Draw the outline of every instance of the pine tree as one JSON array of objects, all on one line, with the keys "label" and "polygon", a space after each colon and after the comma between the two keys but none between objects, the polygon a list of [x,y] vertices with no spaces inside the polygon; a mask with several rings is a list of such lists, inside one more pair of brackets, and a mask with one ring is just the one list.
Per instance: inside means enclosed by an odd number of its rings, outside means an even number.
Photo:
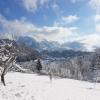
[{"label": "pine tree", "polygon": [[37,63],[36,68],[39,73],[40,73],[41,69],[42,71],[42,66],[39,58],[37,61]]}]

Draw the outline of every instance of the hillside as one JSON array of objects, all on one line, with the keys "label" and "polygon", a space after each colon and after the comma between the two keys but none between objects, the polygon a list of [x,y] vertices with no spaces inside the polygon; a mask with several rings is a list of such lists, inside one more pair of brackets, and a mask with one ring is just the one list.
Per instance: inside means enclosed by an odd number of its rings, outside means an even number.
[{"label": "hillside", "polygon": [[9,73],[5,76],[6,80],[6,85],[8,86],[4,87],[0,82],[0,100],[100,100],[100,85],[99,83],[95,84],[93,83],[85,82],[69,79],[63,79],[53,78],[52,83],[50,80],[48,76],[39,76],[35,74],[31,74],[13,73]]},{"label": "hillside", "polygon": [[27,45],[22,44],[18,44],[18,47],[17,47],[19,51],[18,55],[17,56],[17,61],[20,62],[27,61],[34,60],[38,58],[41,58],[41,54],[36,50],[35,51],[35,47],[34,49],[26,46]]}]

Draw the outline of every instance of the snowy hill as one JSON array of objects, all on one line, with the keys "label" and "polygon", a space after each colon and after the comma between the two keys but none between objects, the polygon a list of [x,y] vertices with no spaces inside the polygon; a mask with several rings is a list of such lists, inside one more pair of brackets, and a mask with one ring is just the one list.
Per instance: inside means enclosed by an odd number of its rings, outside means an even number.
[{"label": "snowy hill", "polygon": [[5,76],[6,82],[7,87],[6,85],[5,88],[0,82],[0,100],[100,100],[100,85],[98,82],[95,86],[93,89],[94,85],[93,83],[85,82],[69,79],[59,79],[53,78],[52,83],[50,80],[48,76],[39,76],[35,74],[31,74],[13,73],[9,73]]}]

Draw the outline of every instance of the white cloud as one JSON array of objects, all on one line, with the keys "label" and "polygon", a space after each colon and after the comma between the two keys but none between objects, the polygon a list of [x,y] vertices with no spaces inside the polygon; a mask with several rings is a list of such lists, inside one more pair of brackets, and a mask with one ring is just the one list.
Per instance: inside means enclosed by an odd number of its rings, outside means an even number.
[{"label": "white cloud", "polygon": [[31,11],[32,12],[37,10],[37,0],[23,0],[23,5],[26,9],[27,11]]},{"label": "white cloud", "polygon": [[100,38],[100,34],[96,33],[91,34],[87,35],[86,35],[81,38],[81,42],[85,44],[84,45],[88,51],[92,51],[96,48],[94,47],[100,47],[100,42],[99,44]]},{"label": "white cloud", "polygon": [[35,27],[32,23],[29,23],[29,22],[24,19],[26,18],[22,18],[19,20],[8,20],[4,17],[1,15],[0,16],[0,24],[4,30],[5,31],[7,31],[9,33],[13,32],[14,33],[25,33],[29,32],[34,31]]},{"label": "white cloud", "polygon": [[67,23],[72,23],[78,20],[80,18],[76,15],[70,15],[68,16],[63,16],[62,19],[64,21]]},{"label": "white cloud", "polygon": [[90,6],[94,9],[95,9],[97,13],[100,13],[100,0],[90,0],[89,3]]},{"label": "white cloud", "polygon": [[46,39],[52,41],[54,41],[63,42],[68,40],[68,37],[71,37],[73,34],[73,30],[76,28],[72,27],[72,29],[70,26],[70,28],[58,26],[53,26],[49,27],[45,26],[41,27],[37,27],[33,24],[29,22],[24,18],[22,18],[19,20],[8,20],[4,17],[1,15],[0,16],[0,27],[1,25],[3,29],[8,33],[16,33],[18,34],[29,35],[41,40]]},{"label": "white cloud", "polygon": [[40,7],[47,3],[48,2],[50,1],[48,0],[22,0],[22,3],[24,7],[27,11],[34,12]]},{"label": "white cloud", "polygon": [[95,32],[100,33],[100,14],[96,14],[94,18],[95,24]]},{"label": "white cloud", "polygon": [[[60,43],[72,41],[78,41],[82,43],[84,43],[85,46],[87,50],[91,51],[93,50],[95,46],[100,46],[99,42],[100,40],[100,34],[98,33],[91,34],[87,35],[87,34],[82,35],[77,33],[77,28],[75,27],[68,27],[56,26],[46,27],[48,26],[38,27],[33,24],[29,22],[24,18],[22,18],[19,20],[8,20],[4,17],[1,14],[0,16],[0,26],[2,26],[2,27],[5,31],[5,32],[9,34],[10,33],[15,33],[24,35],[28,35],[36,39],[41,41],[41,40],[45,39],[49,41],[56,41]],[[98,32],[100,32],[100,25],[98,25]]]},{"label": "white cloud", "polygon": [[100,22],[100,14],[96,14],[94,20],[95,18],[95,22]]},{"label": "white cloud", "polygon": [[69,29],[71,28],[59,27],[53,27],[55,26],[51,27],[45,27],[47,26],[43,27],[41,32],[35,35],[35,37],[42,40],[43,39],[45,39],[51,41],[59,41],[57,42],[62,43],[68,40],[68,38],[72,36],[73,34],[71,30]]},{"label": "white cloud", "polygon": [[96,24],[96,32],[100,32],[100,24]]},{"label": "white cloud", "polygon": [[77,15],[71,15],[67,16],[64,16],[60,17],[54,22],[54,26],[63,26],[64,27],[68,25],[68,24],[72,24],[76,21],[80,19],[79,18]]},{"label": "white cloud", "polygon": [[70,27],[70,30],[78,30],[78,27]]}]

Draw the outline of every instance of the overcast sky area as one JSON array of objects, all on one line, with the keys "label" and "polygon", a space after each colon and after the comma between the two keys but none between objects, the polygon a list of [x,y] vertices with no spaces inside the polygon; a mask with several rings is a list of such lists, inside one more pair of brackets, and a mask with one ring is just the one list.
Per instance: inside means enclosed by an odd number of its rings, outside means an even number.
[{"label": "overcast sky area", "polygon": [[80,43],[83,43],[87,50],[92,50],[96,47],[100,47],[100,42],[99,44],[100,38],[100,0],[0,0],[0,35],[4,35],[5,34],[10,35],[11,33],[19,35],[27,35],[32,37],[40,41],[45,39],[49,41],[56,41],[60,43],[71,42],[76,41]]}]

